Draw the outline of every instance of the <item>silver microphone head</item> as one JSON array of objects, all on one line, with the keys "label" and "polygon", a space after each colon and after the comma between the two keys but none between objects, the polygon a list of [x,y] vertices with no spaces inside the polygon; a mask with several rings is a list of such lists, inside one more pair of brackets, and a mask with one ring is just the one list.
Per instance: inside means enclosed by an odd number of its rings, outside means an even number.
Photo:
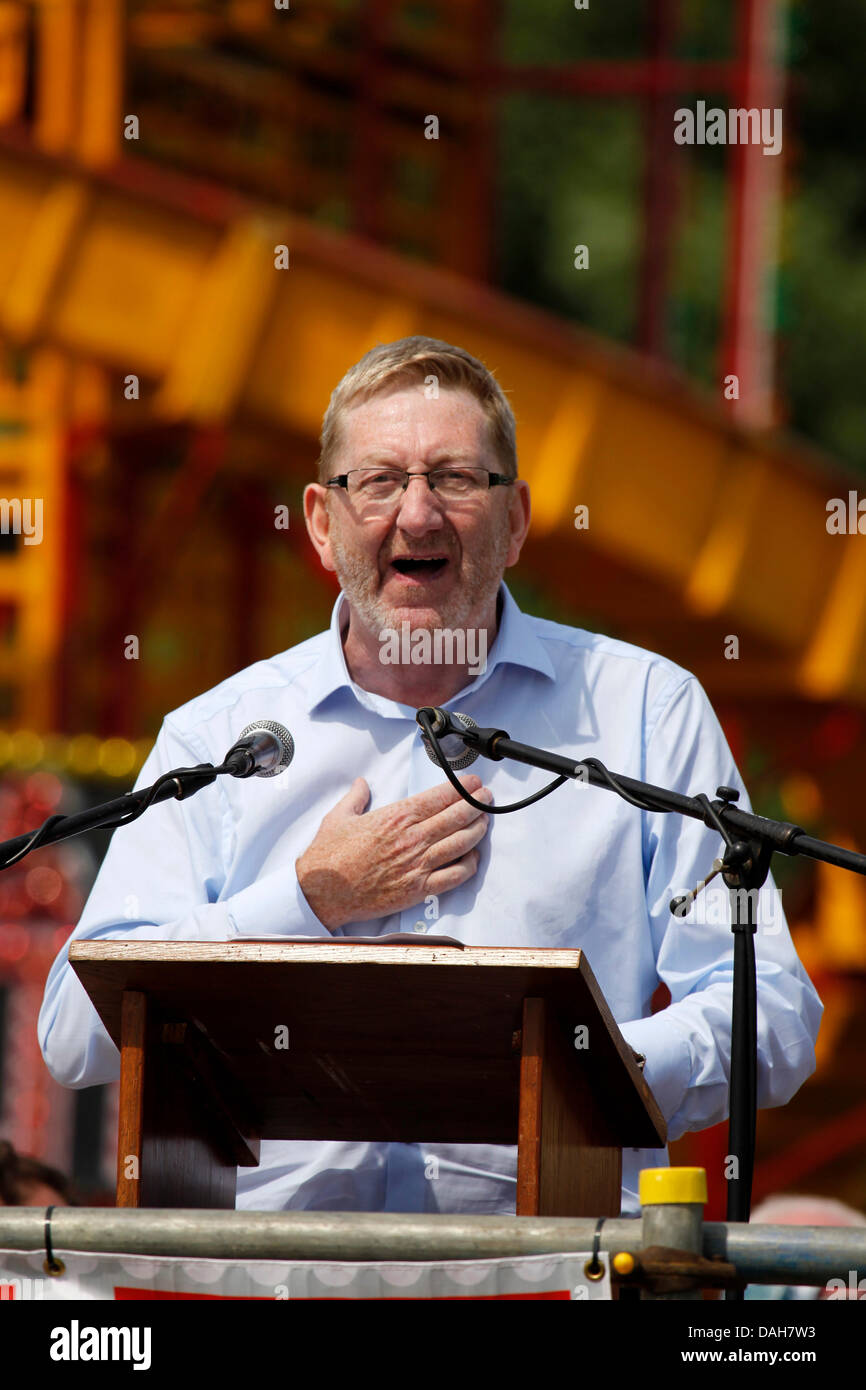
[{"label": "silver microphone head", "polygon": [[[450,767],[455,770],[460,770],[468,766],[478,758],[479,750],[467,747],[457,734],[447,734],[439,740],[439,745]],[[422,731],[422,741],[428,756],[437,766],[441,766],[431,742],[426,733]],[[464,714],[449,712],[452,719],[468,727],[477,728],[477,722],[472,718]]]},{"label": "silver microphone head", "polygon": [[271,777],[282,773],[290,764],[294,755],[294,742],[291,734],[286,728],[277,722],[269,720],[261,720],[247,726],[239,736],[238,743],[252,735],[261,734],[262,738],[255,743],[256,753],[256,760],[260,764],[253,775],[263,777]]}]

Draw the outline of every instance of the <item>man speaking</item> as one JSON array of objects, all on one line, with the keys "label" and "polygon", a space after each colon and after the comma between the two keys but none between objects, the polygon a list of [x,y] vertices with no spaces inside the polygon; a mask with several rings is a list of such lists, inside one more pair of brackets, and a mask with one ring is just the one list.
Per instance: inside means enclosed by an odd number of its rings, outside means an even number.
[{"label": "man speaking", "polygon": [[[517,561],[530,523],[529,487],[517,474],[514,417],[500,386],[481,362],[446,342],[415,336],[371,350],[338,383],[323,421],[318,480],[304,490],[306,524],[322,563],[341,583],[329,630],[252,666],[168,715],[136,785],[146,786],[172,767],[220,761],[246,725],[268,719],[288,727],[297,749],[284,777],[220,780],[188,802],[167,801],[115,835],[73,939],[237,940],[300,935],[314,938],[431,931],[476,946],[582,948],[627,1042],[646,1058],[645,1075],[668,1122],[670,1139],[723,1120],[727,1109],[733,945],[725,889],[722,910],[672,917],[670,899],[703,879],[721,846],[718,834],[692,819],[641,811],[605,790],[572,782],[518,813],[492,817],[466,804],[427,755],[414,714],[421,705],[446,707],[572,759],[598,757],[613,771],[690,795],[730,784],[751,807],[725,738],[700,684],[688,672],[649,651],[521,612],[502,578]],[[516,1147],[495,1145],[371,1143],[264,1142],[259,1167],[238,1170],[238,1208],[509,1213],[515,1210]],[[822,1006],[795,953],[772,879],[760,897],[756,946],[758,981],[758,1105],[784,1105],[815,1068],[814,1047]],[[43,1056],[57,1081],[77,1088],[118,1077],[119,1057],[62,949],[50,972],[38,1025]],[[460,774],[477,799],[502,806],[545,787],[550,774],[505,761],[480,764],[485,778]],[[637,1172],[667,1163],[666,1151],[628,1149],[623,1154],[623,1214],[638,1212]],[[651,1016],[651,999],[661,979],[670,991],[671,1005]]]}]

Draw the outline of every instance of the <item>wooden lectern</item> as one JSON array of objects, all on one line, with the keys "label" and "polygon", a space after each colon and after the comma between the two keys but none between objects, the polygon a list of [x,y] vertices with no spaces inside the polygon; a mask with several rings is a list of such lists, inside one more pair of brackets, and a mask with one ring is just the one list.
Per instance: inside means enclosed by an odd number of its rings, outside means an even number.
[{"label": "wooden lectern", "polygon": [[667,1137],[663,1117],[609,1011],[582,951],[434,945],[361,944],[344,938],[323,942],[163,942],[83,941],[70,946],[69,958],[121,1055],[117,1206],[234,1208],[237,1167],[257,1164],[260,1139],[518,1144],[517,1215],[615,1216],[620,1213],[622,1147],[662,1147]]}]

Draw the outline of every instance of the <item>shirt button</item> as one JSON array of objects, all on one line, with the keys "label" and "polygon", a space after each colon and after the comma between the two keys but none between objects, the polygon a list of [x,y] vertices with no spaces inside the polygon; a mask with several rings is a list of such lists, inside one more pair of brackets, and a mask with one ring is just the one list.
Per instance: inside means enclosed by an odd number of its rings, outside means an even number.
[{"label": "shirt button", "polygon": [[427,931],[427,927],[425,922],[420,920],[415,923],[413,928],[414,932],[419,933],[423,933]]}]

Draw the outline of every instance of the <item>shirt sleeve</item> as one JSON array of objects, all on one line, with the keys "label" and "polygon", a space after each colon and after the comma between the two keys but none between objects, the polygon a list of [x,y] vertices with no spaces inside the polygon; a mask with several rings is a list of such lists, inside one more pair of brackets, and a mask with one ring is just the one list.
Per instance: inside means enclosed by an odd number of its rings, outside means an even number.
[{"label": "shirt sleeve", "polygon": [[[645,1076],[668,1122],[669,1139],[713,1125],[727,1117],[730,1066],[733,945],[729,892],[720,874],[699,895],[689,914],[675,918],[668,907],[672,898],[698,886],[724,848],[720,835],[702,822],[673,813],[644,813],[644,857],[647,909],[658,976],[669,988],[672,1003],[656,1015],[620,1025],[628,1044],[646,1056]],[[785,1105],[815,1068],[815,1043],[823,1007],[796,954],[772,874],[756,899],[758,929],[755,936],[758,1030],[758,1107]],[[751,804],[722,730],[705,692],[694,677],[687,677],[672,694],[651,731],[647,745],[645,780],[691,796],[703,791],[713,800],[718,786],[727,784],[741,791],[737,806],[751,812]]]},{"label": "shirt sleeve", "polygon": [[[116,829],[78,925],[54,961],[48,977],[37,1026],[39,1042],[46,1065],[57,1082],[74,1088],[114,1081],[119,1074],[119,1054],[67,958],[70,942],[86,939],[217,941],[270,935],[331,936],[306,902],[292,867],[262,877],[229,898],[221,899],[231,841],[231,812],[219,780],[187,800],[170,800],[150,807],[134,824]],[[167,719],[136,783],[136,789],[148,786],[166,771],[211,760],[206,749],[188,736],[181,737]]]}]

